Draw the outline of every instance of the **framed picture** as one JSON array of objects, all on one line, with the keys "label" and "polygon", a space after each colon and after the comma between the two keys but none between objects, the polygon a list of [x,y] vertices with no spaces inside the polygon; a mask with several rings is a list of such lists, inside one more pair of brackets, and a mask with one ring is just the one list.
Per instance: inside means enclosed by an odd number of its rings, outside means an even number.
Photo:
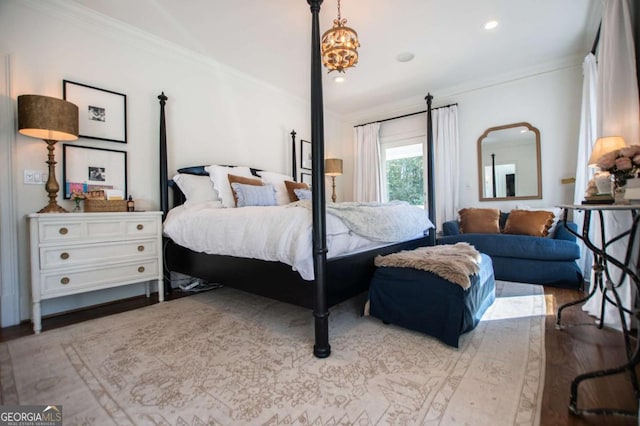
[{"label": "framed picture", "polygon": [[312,183],[312,175],[308,173],[301,173],[301,182],[304,183],[305,183],[311,187]]},{"label": "framed picture", "polygon": [[63,167],[64,199],[69,199],[73,192],[87,192],[97,190],[111,190],[121,192],[124,200],[127,196],[127,169],[126,152],[99,148],[93,148],[63,144]]},{"label": "framed picture", "polygon": [[84,138],[104,140],[123,143],[127,143],[126,114],[126,95],[119,93],[65,80],[63,80],[63,98],[79,107],[79,136]]},{"label": "framed picture", "polygon": [[312,169],[312,156],[311,141],[301,140],[301,157],[300,168],[310,170]]}]

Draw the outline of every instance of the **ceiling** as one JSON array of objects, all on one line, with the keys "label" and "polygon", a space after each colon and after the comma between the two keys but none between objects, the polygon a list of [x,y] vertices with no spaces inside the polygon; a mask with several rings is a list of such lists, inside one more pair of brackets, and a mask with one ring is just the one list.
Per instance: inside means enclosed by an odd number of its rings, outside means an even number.
[{"label": "ceiling", "polygon": [[[346,70],[344,83],[333,82],[336,71],[323,77],[325,107],[337,113],[346,114],[368,109],[382,103],[397,103],[412,97],[446,93],[451,94],[463,87],[476,87],[527,75],[578,61],[591,49],[599,23],[602,5],[600,0],[341,0],[342,17],[358,32],[361,45],[357,67]],[[311,14],[306,0],[75,0],[78,4],[209,57],[301,97],[309,98],[309,70]],[[320,32],[330,28],[337,14],[337,0],[325,0],[320,15]],[[409,51],[416,56],[411,62],[397,62],[396,55]],[[496,29],[488,31],[483,28],[487,20],[496,20],[500,23]]]}]

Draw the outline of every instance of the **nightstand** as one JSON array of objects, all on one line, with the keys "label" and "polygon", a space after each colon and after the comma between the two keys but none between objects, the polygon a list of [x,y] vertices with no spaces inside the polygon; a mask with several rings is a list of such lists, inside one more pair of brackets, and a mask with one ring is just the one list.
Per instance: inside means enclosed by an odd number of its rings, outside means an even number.
[{"label": "nightstand", "polygon": [[43,300],[142,282],[146,282],[146,294],[149,298],[149,281],[157,280],[159,301],[164,301],[162,250],[162,212],[142,212],[110,213],[38,213],[29,215],[32,305],[32,318],[35,334],[41,332],[41,313],[40,304]]}]

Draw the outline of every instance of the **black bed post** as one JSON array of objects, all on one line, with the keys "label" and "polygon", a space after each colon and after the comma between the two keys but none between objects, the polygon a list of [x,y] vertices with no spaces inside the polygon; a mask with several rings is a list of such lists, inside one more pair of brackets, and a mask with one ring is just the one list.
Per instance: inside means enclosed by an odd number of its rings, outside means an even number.
[{"label": "black bed post", "polygon": [[320,45],[319,16],[320,8],[323,0],[307,0],[312,14],[311,61],[311,128],[312,150],[312,187],[313,241],[315,284],[314,310],[313,314],[315,319],[315,334],[314,355],[319,358],[329,357],[331,351],[328,335],[328,319],[329,313],[327,305],[326,288],[326,252],[325,211],[324,151],[323,107]]},{"label": "black bed post", "polygon": [[290,134],[291,134],[292,148],[292,173],[293,181],[297,183],[297,175],[296,154],[296,134],[295,130],[292,130]]},{"label": "black bed post", "polygon": [[157,97],[160,101],[160,152],[159,156],[160,166],[160,206],[163,213],[163,220],[164,220],[169,209],[168,202],[168,192],[167,147],[166,135],[165,112],[165,105],[168,98],[163,92]]},{"label": "black bed post", "polygon": [[[425,99],[427,103],[427,160],[426,158],[428,198],[427,204],[429,218],[436,227],[436,213],[435,208],[436,204],[435,199],[435,184],[434,171],[435,167],[434,158],[434,145],[432,123],[432,103],[433,97],[429,92]],[[428,239],[430,245],[436,245],[436,235],[437,229],[435,228],[430,230]]]}]

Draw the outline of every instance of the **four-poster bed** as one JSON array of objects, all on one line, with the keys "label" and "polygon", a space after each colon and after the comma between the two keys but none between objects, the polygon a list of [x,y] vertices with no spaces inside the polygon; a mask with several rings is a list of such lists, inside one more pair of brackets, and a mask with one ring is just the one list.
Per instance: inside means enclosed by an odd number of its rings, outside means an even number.
[{"label": "four-poster bed", "polygon": [[[164,238],[165,273],[177,272],[263,296],[312,309],[315,320],[315,333],[314,356],[322,358],[330,355],[328,328],[329,307],[366,291],[375,269],[374,256],[435,244],[435,229],[430,229],[427,235],[396,243],[380,245],[375,248],[350,254],[341,255],[327,259],[324,154],[323,112],[318,17],[321,1],[308,0],[312,15],[311,97],[312,183],[312,248],[314,277],[313,281],[305,280],[290,265],[280,262],[200,252],[179,245],[170,238]],[[169,183],[167,169],[167,145],[165,119],[165,106],[168,99],[163,92],[159,97],[160,103],[160,191],[161,206],[165,219],[169,210],[169,186],[174,187],[174,206],[181,204],[185,200],[178,188]],[[426,163],[428,168],[428,211],[430,222],[435,223],[432,134],[431,125],[431,95],[427,98],[428,112],[428,150]],[[203,166],[180,168],[179,173],[207,175]],[[295,132],[292,132],[293,158],[293,174],[295,177]],[[256,169],[252,169],[252,174],[257,174]]]}]

